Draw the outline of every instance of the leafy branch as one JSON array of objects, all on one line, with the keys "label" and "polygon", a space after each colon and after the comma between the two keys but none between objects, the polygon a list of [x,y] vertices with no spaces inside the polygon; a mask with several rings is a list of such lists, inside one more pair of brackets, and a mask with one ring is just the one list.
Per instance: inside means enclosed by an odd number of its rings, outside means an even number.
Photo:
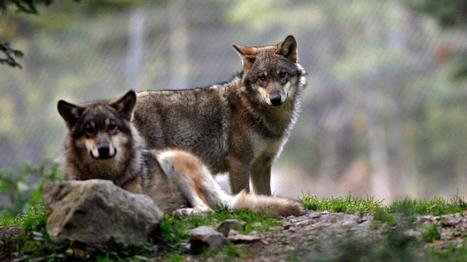
[{"label": "leafy branch", "polygon": [[3,42],[5,43],[0,43],[0,52],[3,53],[3,57],[0,57],[0,64],[6,64],[12,67],[17,67],[21,69],[22,67],[16,60],[16,58],[20,58],[24,55],[22,51],[15,49],[11,48],[8,42]]},{"label": "leafy branch", "polygon": [[[40,5],[48,6],[52,4],[54,0],[0,0],[0,12],[6,13],[8,11],[8,7],[12,6],[16,7],[16,12],[21,13],[31,14],[38,15],[38,11],[37,6]],[[0,64],[4,64],[8,65],[12,67],[17,67],[21,69],[22,67],[17,61],[17,59],[23,57],[24,53],[19,50],[11,48],[8,42],[0,43],[0,54],[3,54],[3,57],[0,57]],[[79,2],[81,0],[74,0],[75,2]]]},{"label": "leafy branch", "polygon": [[48,7],[51,3],[52,5],[53,0],[0,0],[0,9],[4,12],[6,12],[9,5],[13,5],[17,8],[17,12],[21,12],[29,14],[38,14],[37,6],[38,4],[42,4]]}]

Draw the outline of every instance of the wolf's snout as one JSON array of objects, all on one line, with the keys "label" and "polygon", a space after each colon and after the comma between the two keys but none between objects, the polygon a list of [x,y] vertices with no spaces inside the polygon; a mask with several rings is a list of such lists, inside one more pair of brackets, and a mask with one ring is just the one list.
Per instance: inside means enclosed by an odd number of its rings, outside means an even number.
[{"label": "wolf's snout", "polygon": [[99,145],[97,150],[99,155],[98,159],[108,159],[114,157],[116,154],[116,149],[110,144],[104,143],[106,144],[103,144]]},{"label": "wolf's snout", "polygon": [[101,142],[103,143],[98,144],[91,150],[90,151],[91,156],[95,159],[97,160],[104,159],[108,159],[112,158],[116,155],[117,151],[115,147],[110,143],[106,142]]},{"label": "wolf's snout", "polygon": [[99,155],[103,157],[111,155],[109,154],[110,152],[110,146],[108,145],[103,145],[98,148],[98,151]]},{"label": "wolf's snout", "polygon": [[269,97],[271,104],[271,105],[276,106],[278,106],[282,104],[282,97],[280,92],[274,92],[276,93],[271,93]]}]

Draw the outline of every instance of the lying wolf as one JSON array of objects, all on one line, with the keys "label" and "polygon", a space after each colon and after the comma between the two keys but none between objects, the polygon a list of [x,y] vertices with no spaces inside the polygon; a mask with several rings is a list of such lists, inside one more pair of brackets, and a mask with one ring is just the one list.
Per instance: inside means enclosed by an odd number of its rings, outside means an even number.
[{"label": "lying wolf", "polygon": [[297,42],[293,36],[287,36],[284,41],[274,45],[255,47],[232,45],[242,59],[243,71],[225,84],[212,85],[204,88],[176,90],[147,91],[138,93],[138,102],[135,110],[134,123],[147,142],[149,148],[157,149],[175,147],[195,153],[206,163],[212,173],[229,172],[232,193],[237,193],[244,189],[249,190],[250,182],[253,193],[271,195],[270,176],[272,163],[280,153],[298,116],[300,95],[306,84],[305,71],[298,63]]},{"label": "lying wolf", "polygon": [[234,209],[249,209],[253,211],[258,211],[262,210],[273,216],[280,216],[299,215],[303,213],[303,209],[301,205],[294,201],[281,198],[255,195],[242,192],[234,196],[228,194],[222,190],[212,177],[208,169],[198,157],[187,152],[175,149],[158,150],[146,150],[145,142],[131,121],[134,108],[137,100],[135,92],[130,91],[121,98],[112,102],[104,101],[92,103],[82,106],[72,104],[62,100],[58,101],[58,111],[65,121],[68,128],[68,134],[65,142],[66,160],[65,172],[68,179],[82,180],[91,179],[106,179],[131,192],[149,195],[164,211],[185,214],[207,212],[219,206],[224,206]]}]

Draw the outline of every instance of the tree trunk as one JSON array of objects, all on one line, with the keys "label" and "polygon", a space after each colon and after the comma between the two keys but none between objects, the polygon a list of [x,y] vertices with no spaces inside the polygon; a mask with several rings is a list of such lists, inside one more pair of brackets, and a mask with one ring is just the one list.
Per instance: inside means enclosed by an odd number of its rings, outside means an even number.
[{"label": "tree trunk", "polygon": [[379,102],[380,98],[379,94],[377,94],[377,90],[373,89],[377,86],[372,86],[370,81],[367,80],[365,84],[366,91],[365,96],[366,109],[368,126],[368,141],[370,162],[372,170],[371,177],[371,184],[374,197],[385,201],[386,202],[390,202],[392,198],[390,187],[390,182],[388,166],[388,160],[387,149],[385,143],[385,133],[383,124],[379,118],[380,114]]},{"label": "tree trunk", "polygon": [[188,52],[187,48],[188,42],[187,27],[185,6],[185,0],[171,0],[168,5],[169,35],[169,63],[170,67],[169,72],[170,75],[169,80],[169,87],[175,89],[182,89],[188,87]]},{"label": "tree trunk", "polygon": [[142,66],[143,60],[144,41],[145,29],[145,24],[146,15],[144,11],[140,9],[135,9],[130,15],[129,21],[128,32],[128,49],[126,63],[126,83],[127,89],[140,89],[140,74]]}]

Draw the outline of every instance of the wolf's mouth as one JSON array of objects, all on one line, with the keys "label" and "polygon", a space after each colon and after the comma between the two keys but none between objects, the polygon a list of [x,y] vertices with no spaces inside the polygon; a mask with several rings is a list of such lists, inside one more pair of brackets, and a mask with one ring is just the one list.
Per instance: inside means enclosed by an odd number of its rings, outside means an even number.
[{"label": "wolf's mouth", "polygon": [[90,152],[90,156],[95,160],[106,160],[111,159],[115,157],[117,153],[117,149],[116,148],[113,150],[113,154],[98,154],[96,157],[91,149],[91,151],[88,151]]}]

